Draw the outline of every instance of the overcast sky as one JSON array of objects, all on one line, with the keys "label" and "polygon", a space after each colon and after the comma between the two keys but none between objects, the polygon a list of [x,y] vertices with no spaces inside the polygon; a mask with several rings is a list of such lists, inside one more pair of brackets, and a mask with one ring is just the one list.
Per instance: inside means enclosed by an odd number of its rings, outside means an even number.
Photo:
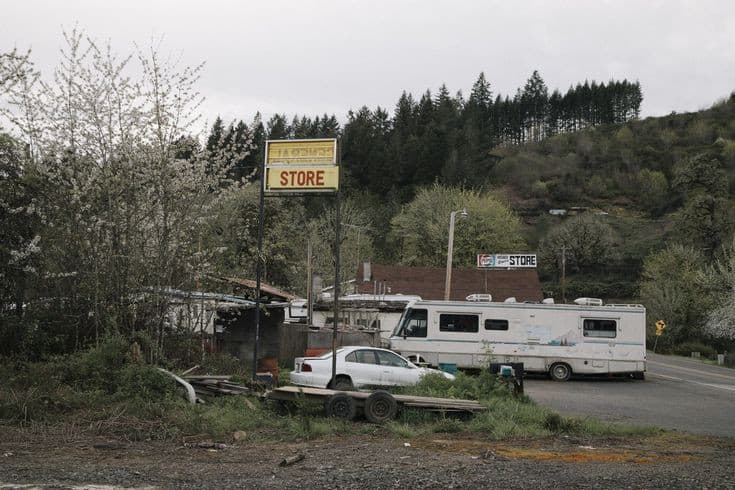
[{"label": "overcast sky", "polygon": [[144,46],[163,36],[165,51],[181,54],[186,64],[207,63],[199,88],[206,97],[205,117],[250,118],[258,109],[267,117],[275,112],[309,114],[333,113],[344,122],[346,111],[365,105],[392,108],[404,89],[417,95],[446,83],[452,93],[461,90],[466,94],[480,71],[484,71],[495,93],[512,94],[537,68],[550,88],[565,90],[576,81],[620,79],[640,80],[644,93],[643,116],[653,116],[702,109],[735,90],[735,0],[662,1],[626,0],[603,1],[380,1],[315,1],[116,0],[24,0],[4,2],[0,11],[0,50],[32,48],[35,63],[46,74],[57,63],[62,29],[77,25],[97,40],[110,40],[118,53],[131,53],[134,42]]}]

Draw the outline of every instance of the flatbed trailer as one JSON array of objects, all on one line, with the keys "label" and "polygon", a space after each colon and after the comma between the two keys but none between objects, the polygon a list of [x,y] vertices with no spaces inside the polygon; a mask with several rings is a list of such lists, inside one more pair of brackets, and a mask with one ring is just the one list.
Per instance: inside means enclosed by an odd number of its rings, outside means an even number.
[{"label": "flatbed trailer", "polygon": [[356,415],[358,407],[363,410],[367,419],[374,423],[383,423],[395,417],[399,408],[413,408],[439,412],[453,412],[476,413],[486,410],[485,406],[474,400],[454,399],[393,394],[380,390],[370,392],[364,391],[342,391],[320,388],[293,386],[283,386],[272,390],[266,393],[265,399],[290,402],[302,399],[319,401],[323,402],[328,415],[352,420]]}]

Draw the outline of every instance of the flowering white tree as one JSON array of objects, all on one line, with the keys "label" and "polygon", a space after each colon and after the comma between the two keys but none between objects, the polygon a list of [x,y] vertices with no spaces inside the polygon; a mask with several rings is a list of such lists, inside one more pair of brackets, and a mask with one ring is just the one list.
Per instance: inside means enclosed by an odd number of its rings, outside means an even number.
[{"label": "flowering white tree", "polygon": [[[154,355],[161,348],[167,299],[158,294],[166,288],[193,287],[216,251],[202,246],[201,229],[218,209],[218,203],[243,185],[228,179],[227,150],[208,151],[198,143],[199,108],[204,98],[195,88],[204,65],[182,66],[179,60],[163,57],[157,47],[147,50],[137,49],[134,55],[119,58],[108,45],[102,46],[76,29],[64,34],[65,44],[61,62],[49,80],[30,70],[6,85],[7,105],[1,113],[28,147],[26,165],[43,177],[43,191],[36,197],[47,224],[36,243],[44,259],[44,270],[38,280],[44,283],[46,296],[63,308],[67,324],[75,328],[75,336],[83,338],[116,331],[128,334],[143,328],[149,333]],[[140,304],[142,290],[151,301]]]},{"label": "flowering white tree", "polygon": [[716,260],[702,272],[700,280],[706,288],[715,293],[716,306],[709,312],[704,328],[704,333],[716,339],[725,340],[735,340],[735,236],[729,246],[722,246],[722,256]]}]

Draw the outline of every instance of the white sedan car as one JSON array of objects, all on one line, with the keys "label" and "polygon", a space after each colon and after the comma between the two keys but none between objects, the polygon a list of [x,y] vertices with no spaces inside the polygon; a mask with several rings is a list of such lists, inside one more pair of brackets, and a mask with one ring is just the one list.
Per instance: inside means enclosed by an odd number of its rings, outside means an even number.
[{"label": "white sedan car", "polygon": [[339,390],[352,390],[367,386],[388,386],[397,385],[404,386],[417,384],[422,376],[431,373],[438,373],[451,380],[456,378],[451,374],[428,368],[418,367],[406,359],[390,350],[363,346],[350,346],[337,349],[336,372],[337,373],[335,386],[331,386],[332,362],[332,351],[318,357],[300,357],[295,359],[295,369],[290,374],[290,382],[295,385],[324,388],[333,388]]}]

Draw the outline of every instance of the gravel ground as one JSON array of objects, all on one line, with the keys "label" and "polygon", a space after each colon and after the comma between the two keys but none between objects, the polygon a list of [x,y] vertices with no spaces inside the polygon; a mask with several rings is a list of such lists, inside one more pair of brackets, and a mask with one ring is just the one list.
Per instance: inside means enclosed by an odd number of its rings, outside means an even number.
[{"label": "gravel ground", "polygon": [[[59,438],[0,427],[0,489],[29,485],[41,488],[68,488],[83,485],[147,488],[399,488],[555,488],[570,487],[593,488],[735,488],[735,440],[706,438],[671,434],[645,439],[605,440],[582,440],[564,437],[525,441],[490,441],[479,435],[436,434],[427,438],[404,440],[391,437],[360,436],[291,443],[259,442],[227,443],[217,449],[194,443],[112,441],[68,434],[59,443]],[[288,466],[278,465],[284,458],[303,455],[304,459]]]}]

